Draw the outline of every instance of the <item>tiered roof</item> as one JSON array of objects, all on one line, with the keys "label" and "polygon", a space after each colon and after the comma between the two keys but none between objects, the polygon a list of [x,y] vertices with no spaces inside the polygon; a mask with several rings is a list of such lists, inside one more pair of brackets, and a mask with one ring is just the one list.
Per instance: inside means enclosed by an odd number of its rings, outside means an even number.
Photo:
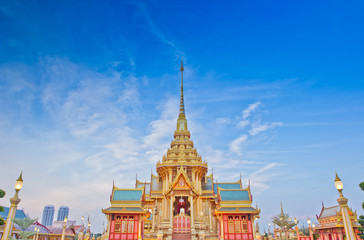
[{"label": "tiered roof", "polygon": [[260,209],[252,207],[252,197],[250,189],[250,186],[243,189],[241,183],[241,179],[237,182],[229,183],[215,183],[214,186],[217,192],[217,200],[218,204],[215,213],[237,213],[241,212],[258,214],[260,213]]},{"label": "tiered roof", "polygon": [[[317,219],[319,223],[316,227],[316,229],[334,228],[339,227],[343,227],[343,220],[340,205],[330,206],[332,207],[326,207],[322,204],[322,209],[320,215],[318,216],[316,215]],[[356,212],[352,211],[353,210],[349,208],[349,215],[352,220],[353,227],[359,227],[359,225],[357,221],[356,220]]]},{"label": "tiered roof", "polygon": [[106,209],[102,209],[102,212],[106,214],[107,213],[123,212],[134,213],[145,213],[148,211],[143,207],[144,199],[144,193],[145,189],[144,186],[136,189],[123,189],[113,186],[112,193],[110,197],[110,201],[111,205],[110,207]]},{"label": "tiered roof", "polygon": [[[15,219],[22,219],[26,218],[26,215],[23,210],[19,209],[16,210]],[[4,211],[2,212],[0,212],[0,217],[5,220],[7,220],[8,215],[9,211],[9,207],[3,207]]]}]

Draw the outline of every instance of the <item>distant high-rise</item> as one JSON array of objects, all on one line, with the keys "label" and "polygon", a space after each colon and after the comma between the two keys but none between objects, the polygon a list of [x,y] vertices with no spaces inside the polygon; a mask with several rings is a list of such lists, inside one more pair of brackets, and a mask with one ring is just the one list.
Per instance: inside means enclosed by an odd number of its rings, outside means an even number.
[{"label": "distant high-rise", "polygon": [[69,207],[65,206],[61,206],[58,211],[57,221],[62,221],[66,218],[68,218],[69,211]]},{"label": "distant high-rise", "polygon": [[42,218],[42,224],[45,226],[51,226],[53,222],[54,212],[55,210],[53,205],[46,205],[44,208]]}]

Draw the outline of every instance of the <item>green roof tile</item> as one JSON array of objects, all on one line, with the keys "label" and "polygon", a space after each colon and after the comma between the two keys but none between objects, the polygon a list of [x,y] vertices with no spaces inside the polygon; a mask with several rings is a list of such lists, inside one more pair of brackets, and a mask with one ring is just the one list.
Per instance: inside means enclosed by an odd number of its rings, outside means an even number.
[{"label": "green roof tile", "polygon": [[122,201],[139,201],[141,200],[142,192],[141,190],[116,190],[114,191],[113,200]]},{"label": "green roof tile", "polygon": [[232,190],[230,191],[220,191],[221,200],[224,201],[239,201],[250,200],[249,197],[249,192],[245,190]]}]

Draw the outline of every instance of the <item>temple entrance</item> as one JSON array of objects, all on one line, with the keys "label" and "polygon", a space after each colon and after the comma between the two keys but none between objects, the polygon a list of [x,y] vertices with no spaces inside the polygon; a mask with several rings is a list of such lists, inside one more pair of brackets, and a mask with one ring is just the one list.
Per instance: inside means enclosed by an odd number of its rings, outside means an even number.
[{"label": "temple entrance", "polygon": [[190,203],[188,200],[188,196],[174,196],[175,200],[173,204],[173,216],[178,216],[176,215],[181,214],[183,213],[188,216],[190,216]]},{"label": "temple entrance", "polygon": [[188,196],[182,196],[178,197],[175,197],[175,200],[173,205],[174,207],[173,215],[174,213],[173,224],[173,233],[174,235],[179,234],[190,234],[191,230],[190,231],[191,227],[190,212],[190,204],[188,201]]},{"label": "temple entrance", "polygon": [[174,217],[173,232],[174,233],[190,233],[190,217],[185,215],[186,214],[180,214]]}]

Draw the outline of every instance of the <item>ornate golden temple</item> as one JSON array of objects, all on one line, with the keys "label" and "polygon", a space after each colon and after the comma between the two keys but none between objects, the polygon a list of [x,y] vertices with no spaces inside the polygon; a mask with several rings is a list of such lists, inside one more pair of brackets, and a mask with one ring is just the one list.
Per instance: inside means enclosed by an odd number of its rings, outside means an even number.
[{"label": "ornate golden temple", "polygon": [[183,88],[183,77],[184,67],[181,61],[181,93],[179,114],[173,139],[167,152],[157,164],[156,169],[157,175],[151,174],[150,182],[141,182],[136,180],[135,189],[122,189],[114,186],[110,198],[111,206],[102,210],[109,221],[105,238],[110,240],[135,239],[234,239],[254,240],[255,236],[254,220],[259,217],[260,210],[252,206],[252,197],[249,186],[243,189],[241,179],[235,182],[223,183],[214,182],[213,174],[207,175],[208,165],[196,151],[188,128],[184,105]]}]

